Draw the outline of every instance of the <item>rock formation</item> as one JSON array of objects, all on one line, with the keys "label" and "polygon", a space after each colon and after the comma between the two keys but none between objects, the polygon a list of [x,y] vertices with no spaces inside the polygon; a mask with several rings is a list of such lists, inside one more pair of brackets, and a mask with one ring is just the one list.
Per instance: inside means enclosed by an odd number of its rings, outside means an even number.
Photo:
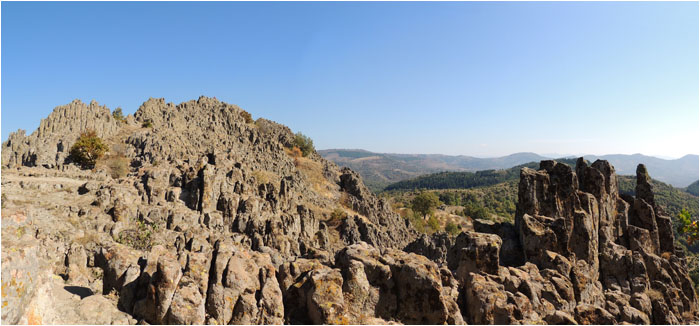
[{"label": "rock formation", "polygon": [[[268,324],[291,323],[362,324],[407,323],[411,324],[618,323],[687,323],[697,321],[697,298],[679,251],[674,248],[671,221],[654,201],[646,169],[639,167],[636,198],[619,196],[614,168],[602,160],[589,165],[580,159],[576,168],[544,160],[538,170],[522,169],[515,224],[474,221],[474,228],[453,238],[443,233],[419,237],[409,224],[366,188],[355,171],[341,169],[312,152],[308,157],[296,157],[291,150],[294,134],[286,127],[267,120],[247,121],[241,108],[204,97],[177,105],[151,98],[123,122],[114,120],[105,107],[77,102],[56,109],[30,137],[18,131],[2,145],[3,242],[2,281],[2,323],[45,323]],[[110,154],[121,155],[129,161],[127,176],[112,177],[108,155],[93,171],[79,170],[65,155],[80,132],[92,129],[110,145]]]},{"label": "rock formation", "polygon": [[81,132],[88,130],[94,130],[99,137],[108,138],[120,131],[119,123],[112,117],[109,109],[104,106],[100,106],[94,101],[87,105],[78,100],[76,100],[66,105],[57,107],[47,118],[42,120],[37,130],[29,136],[25,136],[25,131],[21,129],[10,134],[2,149],[2,165],[7,167],[26,166],[43,166],[49,168],[59,167],[64,163],[71,147]]},{"label": "rock formation", "polygon": [[542,161],[539,170],[524,168],[521,172],[515,225],[497,224],[476,220],[474,226],[475,232],[462,233],[452,242],[421,238],[405,248],[415,252],[444,252],[447,264],[461,284],[463,293],[462,313],[468,323],[555,323],[610,324],[626,322],[636,324],[661,324],[688,323],[697,320],[698,298],[686,271],[681,251],[675,249],[671,221],[655,203],[646,169],[640,164],[637,173],[637,198],[618,195],[615,169],[605,161],[597,161],[590,165],[580,158],[575,168],[552,161]]}]

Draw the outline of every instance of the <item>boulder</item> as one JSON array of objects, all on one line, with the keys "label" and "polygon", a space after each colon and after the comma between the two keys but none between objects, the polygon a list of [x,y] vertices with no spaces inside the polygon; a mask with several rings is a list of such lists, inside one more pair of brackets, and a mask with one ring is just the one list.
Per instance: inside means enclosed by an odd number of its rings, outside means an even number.
[{"label": "boulder", "polygon": [[404,323],[426,323],[431,324],[454,323],[463,323],[459,307],[456,302],[458,294],[456,282],[449,272],[440,270],[436,264],[425,257],[396,250],[389,249],[381,255],[379,250],[364,243],[347,246],[336,255],[336,264],[341,270],[345,282],[343,286],[345,293],[349,294],[349,300],[346,304],[353,318],[359,318],[359,315],[367,315],[385,319],[395,318]]},{"label": "boulder", "polygon": [[501,238],[494,234],[489,234],[473,232],[462,232],[456,239],[454,244],[448,253],[448,265],[451,269],[455,270],[457,279],[461,282],[465,281],[469,273],[474,273],[483,272],[491,274],[498,274],[499,268],[499,251],[502,243]]},{"label": "boulder", "polygon": [[610,325],[617,324],[617,321],[615,317],[607,311],[600,307],[593,306],[589,305],[578,305],[575,309],[575,315],[576,321],[580,324],[601,324]]},{"label": "boulder", "polygon": [[469,273],[465,281],[464,290],[464,304],[461,306],[467,318],[466,322],[469,324],[511,324],[514,320],[513,313],[514,309],[513,305],[508,303],[508,297],[503,286],[479,274]]}]

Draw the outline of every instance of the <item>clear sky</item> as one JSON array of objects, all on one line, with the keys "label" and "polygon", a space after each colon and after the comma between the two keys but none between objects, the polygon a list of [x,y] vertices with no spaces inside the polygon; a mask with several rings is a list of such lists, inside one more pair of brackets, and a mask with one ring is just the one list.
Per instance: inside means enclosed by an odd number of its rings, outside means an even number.
[{"label": "clear sky", "polygon": [[541,153],[578,154],[638,153],[675,157],[700,151],[700,124],[698,94],[698,3],[596,3],[231,3],[29,3],[3,2],[1,29],[2,140],[19,127],[32,132],[53,108],[77,98],[87,102],[93,99],[112,108],[119,106],[131,114],[150,96],[177,103],[206,95],[241,106],[254,116],[274,120],[312,137],[317,148],[360,148],[378,152],[459,154],[481,156],[496,156],[525,151]]}]

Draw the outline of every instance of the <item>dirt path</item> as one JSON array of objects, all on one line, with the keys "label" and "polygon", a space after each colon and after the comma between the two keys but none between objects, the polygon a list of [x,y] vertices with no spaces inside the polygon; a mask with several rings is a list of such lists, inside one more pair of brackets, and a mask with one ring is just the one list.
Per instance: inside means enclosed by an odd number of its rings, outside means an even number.
[{"label": "dirt path", "polygon": [[86,182],[86,180],[63,177],[32,176],[28,176],[20,175],[13,173],[2,172],[2,179],[3,184],[7,181],[23,181],[38,182],[49,183],[56,184],[54,183],[77,185],[81,185]]}]

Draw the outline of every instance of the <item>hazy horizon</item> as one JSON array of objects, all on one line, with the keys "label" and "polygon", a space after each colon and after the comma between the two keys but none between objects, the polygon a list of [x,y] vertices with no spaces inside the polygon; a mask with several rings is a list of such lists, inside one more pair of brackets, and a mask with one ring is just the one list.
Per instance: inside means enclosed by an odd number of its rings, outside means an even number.
[{"label": "hazy horizon", "polygon": [[689,155],[699,155],[694,153],[688,153],[677,157],[673,157],[641,153],[605,153],[601,154],[593,153],[562,154],[558,153],[547,153],[525,152],[522,151],[510,153],[503,155],[485,156],[481,156],[466,154],[455,154],[433,153],[419,153],[415,152],[411,153],[383,152],[379,152],[360,148],[317,148],[318,151],[345,150],[360,150],[378,154],[399,155],[434,155],[457,156],[468,156],[478,158],[494,158],[503,157],[516,154],[534,154],[550,158],[577,157],[592,155],[593,156],[620,155],[641,155],[653,157],[665,160],[676,160]]},{"label": "hazy horizon", "polygon": [[20,127],[31,134],[54,107],[79,99],[88,104],[92,99],[111,108],[122,107],[125,113],[133,113],[148,97],[163,98],[175,104],[205,95],[240,106],[254,116],[276,121],[313,138],[316,148],[359,148],[379,153],[466,155],[477,157],[498,157],[520,152],[545,153],[636,154],[668,158],[700,153],[700,121],[698,93],[698,2],[439,3],[185,3],[82,3],[2,2],[2,140]]}]

